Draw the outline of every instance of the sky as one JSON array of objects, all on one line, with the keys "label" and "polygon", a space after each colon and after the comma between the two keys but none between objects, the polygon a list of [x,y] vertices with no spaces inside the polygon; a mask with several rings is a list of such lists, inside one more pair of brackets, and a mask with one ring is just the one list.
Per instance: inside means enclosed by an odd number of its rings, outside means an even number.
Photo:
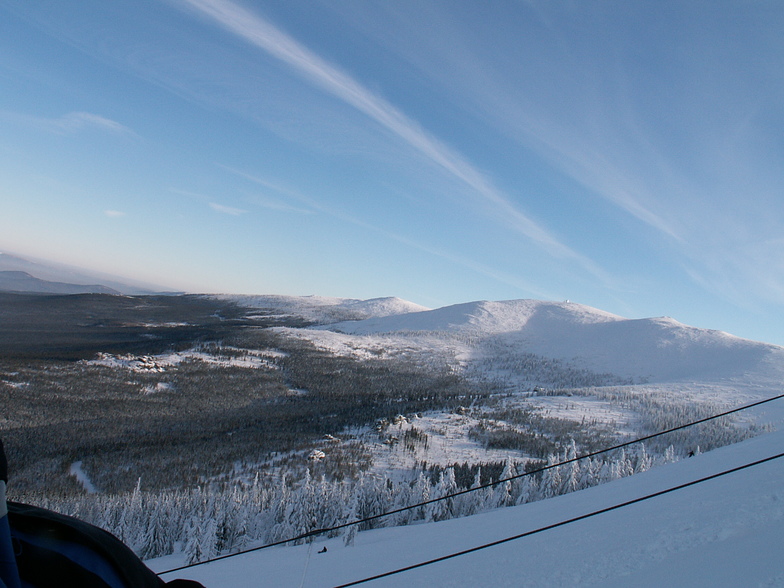
[{"label": "sky", "polygon": [[784,23],[784,4],[777,0],[596,2],[500,0],[491,3],[421,0],[288,0],[284,2],[233,0],[0,0],[0,251],[59,262],[192,292],[310,295],[362,298],[396,296],[433,308],[466,301],[528,298],[576,301],[627,317],[670,316],[684,323],[784,345]]}]

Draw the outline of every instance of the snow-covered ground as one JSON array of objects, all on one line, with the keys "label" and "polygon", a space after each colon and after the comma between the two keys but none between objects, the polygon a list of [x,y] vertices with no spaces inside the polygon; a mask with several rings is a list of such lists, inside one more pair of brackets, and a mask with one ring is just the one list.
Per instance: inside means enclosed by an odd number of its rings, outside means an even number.
[{"label": "snow-covered ground", "polygon": [[[753,587],[784,586],[784,559],[780,548],[784,543],[784,459],[778,459],[735,473],[550,530],[371,582],[373,586],[678,586]],[[168,580],[177,577],[196,579],[209,588],[273,586],[284,588],[335,586],[449,555],[581,516],[784,452],[784,432],[774,432],[610,483],[552,499],[444,522],[359,532],[353,546],[344,546],[342,539],[319,539],[312,545],[270,548],[163,576]],[[155,570],[160,571],[181,565],[181,556],[171,556],[147,562]]]},{"label": "snow-covered ground", "polygon": [[115,355],[101,352],[96,359],[81,361],[86,365],[94,365],[112,368],[119,368],[142,373],[164,373],[167,367],[175,366],[186,361],[198,361],[221,367],[234,367],[254,369],[275,369],[270,360],[280,356],[280,352],[273,350],[252,350],[227,347],[213,350],[205,349],[193,349],[177,352],[171,352],[155,355]]},{"label": "snow-covered ground", "polygon": [[[468,432],[471,426],[478,422],[476,418],[466,415],[444,412],[432,412],[406,419],[398,419],[383,430],[380,434],[373,430],[356,432],[356,437],[364,441],[373,453],[373,465],[370,472],[393,480],[398,472],[410,473],[418,462],[446,467],[455,464],[472,463],[504,462],[509,456],[509,451],[503,450],[486,449],[478,442],[470,439]],[[426,440],[407,445],[405,441],[406,431],[417,431],[426,436]]]}]

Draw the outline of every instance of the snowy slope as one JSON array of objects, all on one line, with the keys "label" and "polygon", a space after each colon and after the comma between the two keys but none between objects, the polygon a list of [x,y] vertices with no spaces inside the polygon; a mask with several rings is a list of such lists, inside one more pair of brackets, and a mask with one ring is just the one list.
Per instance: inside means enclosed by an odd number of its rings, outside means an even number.
[{"label": "snowy slope", "polygon": [[[784,459],[777,460],[571,524],[369,583],[373,586],[638,586],[784,586],[784,558],[780,557],[784,539]],[[319,539],[313,546],[275,547],[179,572],[168,576],[197,579],[209,587],[311,587],[334,586],[468,549],[570,519],[781,453],[784,447],[784,433],[776,432],[600,486],[544,501],[445,522],[377,530],[357,534],[354,547],[345,547],[340,539]],[[169,569],[180,563],[175,555],[147,563],[157,570]]]},{"label": "snowy slope", "polygon": [[690,327],[667,317],[631,320],[582,305],[568,302],[546,302],[531,300],[514,300],[501,302],[474,302],[398,316],[379,317],[355,322],[344,322],[324,327],[341,333],[361,335],[392,333],[430,333],[457,334],[495,343],[493,353],[500,344],[519,353],[530,353],[571,362],[599,373],[608,373],[655,382],[679,380],[711,380],[746,379],[750,374],[768,381],[780,381],[784,375],[784,348],[773,345],[746,340],[718,331]]}]

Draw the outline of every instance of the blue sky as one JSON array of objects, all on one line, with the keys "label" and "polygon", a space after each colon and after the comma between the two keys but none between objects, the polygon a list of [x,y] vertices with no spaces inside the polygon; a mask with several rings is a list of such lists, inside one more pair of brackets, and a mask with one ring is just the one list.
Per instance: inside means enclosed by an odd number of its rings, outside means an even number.
[{"label": "blue sky", "polygon": [[190,291],[317,295],[365,298],[394,295],[431,307],[482,299],[569,299],[633,318],[666,315],[687,323],[784,345],[784,17],[784,4],[777,0],[733,2],[397,1],[61,0],[0,0],[0,249]]}]

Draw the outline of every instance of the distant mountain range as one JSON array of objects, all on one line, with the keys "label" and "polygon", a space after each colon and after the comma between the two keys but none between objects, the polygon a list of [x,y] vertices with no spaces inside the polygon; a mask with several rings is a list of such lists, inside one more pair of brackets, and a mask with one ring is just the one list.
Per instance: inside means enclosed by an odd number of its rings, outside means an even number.
[{"label": "distant mountain range", "polygon": [[148,287],[126,283],[122,278],[93,273],[54,263],[34,261],[10,254],[0,252],[0,291],[11,292],[66,294],[96,293],[138,295],[160,293],[162,288]]},{"label": "distant mountain range", "polygon": [[98,284],[92,285],[71,284],[71,283],[47,281],[35,277],[24,271],[0,271],[0,291],[13,292],[35,293],[66,294],[100,293],[107,294],[121,294],[118,291]]}]

